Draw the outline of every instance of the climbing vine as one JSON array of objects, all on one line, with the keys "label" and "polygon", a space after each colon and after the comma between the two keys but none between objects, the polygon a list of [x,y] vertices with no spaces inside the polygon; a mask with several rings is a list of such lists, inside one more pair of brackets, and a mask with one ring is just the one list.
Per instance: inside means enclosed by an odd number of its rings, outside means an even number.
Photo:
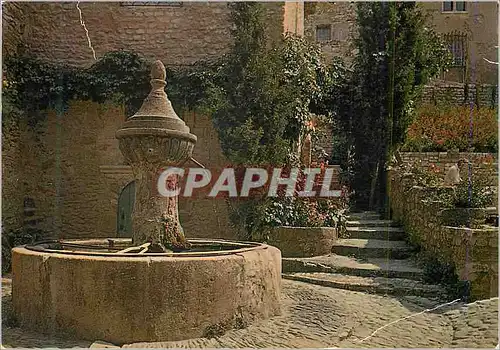
[{"label": "climbing vine", "polygon": [[[21,110],[30,123],[35,123],[45,118],[47,109],[65,110],[70,100],[91,100],[96,102],[113,101],[125,105],[129,116],[138,109],[150,90],[149,81],[150,63],[144,58],[136,53],[125,51],[115,51],[108,53],[93,65],[87,68],[76,67],[48,62],[31,56],[16,56],[6,57],[4,61],[4,97],[7,103],[3,107],[4,117],[19,116]],[[178,109],[187,108],[194,109],[203,108],[209,90],[215,83],[218,68],[217,62],[198,62],[192,66],[181,68],[167,67],[167,91],[172,102]]]}]

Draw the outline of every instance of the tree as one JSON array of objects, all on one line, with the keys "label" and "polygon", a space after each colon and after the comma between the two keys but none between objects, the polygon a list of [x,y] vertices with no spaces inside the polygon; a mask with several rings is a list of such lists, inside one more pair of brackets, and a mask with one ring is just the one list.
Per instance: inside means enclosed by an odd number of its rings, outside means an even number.
[{"label": "tree", "polygon": [[[285,166],[299,163],[300,141],[307,133],[314,116],[313,110],[320,110],[327,86],[331,85],[332,76],[325,64],[319,46],[293,35],[284,36],[279,40],[272,40],[268,37],[263,7],[260,3],[238,2],[229,4],[234,27],[232,33],[234,41],[232,49],[225,59],[225,63],[221,73],[221,83],[214,94],[213,110],[212,114],[215,127],[218,131],[223,151],[230,161],[238,165],[250,165]],[[258,231],[259,214],[264,211],[268,201],[263,198],[241,200],[233,206],[233,220],[244,225],[248,239],[252,232]]]},{"label": "tree", "polygon": [[350,85],[345,91],[345,99],[350,99],[351,104],[341,117],[346,128],[351,134],[355,154],[354,167],[354,185],[358,207],[364,209],[383,206],[387,193],[385,186],[386,166],[395,149],[404,142],[407,129],[414,116],[414,105],[424,85],[448,65],[450,58],[448,51],[438,35],[426,25],[426,17],[415,2],[400,2],[386,3],[366,2],[357,4],[358,38],[354,41],[358,52],[356,56]]}]

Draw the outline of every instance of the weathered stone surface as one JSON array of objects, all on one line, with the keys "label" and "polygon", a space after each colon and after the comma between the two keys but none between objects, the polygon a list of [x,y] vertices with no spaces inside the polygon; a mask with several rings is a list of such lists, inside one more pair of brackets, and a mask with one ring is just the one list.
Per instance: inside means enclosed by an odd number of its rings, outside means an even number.
[{"label": "weathered stone surface", "polygon": [[[116,133],[121,151],[133,170],[136,182],[135,193],[135,201],[132,217],[132,228],[134,245],[149,242],[157,249],[164,249],[168,246],[185,249],[189,246],[179,221],[178,202],[178,195],[166,197],[159,193],[158,185],[160,174],[164,168],[179,166],[191,158],[194,146],[197,140],[196,136],[190,133],[189,128],[183,120],[179,118],[165,92],[166,69],[160,60],[156,60],[152,65],[151,72],[151,90],[138,111],[126,121]],[[163,180],[170,191],[178,189],[179,175],[172,175]]]},{"label": "weathered stone surface", "polygon": [[[476,55],[470,55],[467,65],[475,68],[473,73],[464,71],[463,67],[452,67],[439,77],[448,81],[459,82],[472,81],[484,84],[497,84],[497,67],[493,64],[489,63],[484,60],[477,60],[472,56],[488,58],[491,62],[496,59],[494,48],[489,43],[496,42],[497,38],[498,14],[498,8],[492,3],[487,2],[468,5],[468,11],[463,13],[449,12],[442,12],[442,2],[420,2],[420,7],[424,12],[429,24],[438,33],[444,34],[456,31],[468,34],[467,41],[468,49]],[[316,40],[316,26],[331,25],[331,36],[330,40],[320,42],[323,51],[327,57],[339,56],[351,63],[355,54],[354,39],[358,36],[356,20],[356,5],[351,2],[311,2],[306,5],[304,13],[305,17],[305,36],[311,40]],[[453,96],[455,92],[451,89],[442,93],[429,91],[429,102],[432,102],[434,97],[441,99],[449,99],[452,104],[460,104],[464,102],[463,85],[457,89],[462,96]],[[491,105],[492,94],[490,90],[483,89],[487,93],[480,93],[481,106]],[[474,101],[473,92],[466,102]]]},{"label": "weathered stone surface", "polygon": [[274,228],[269,237],[268,243],[280,249],[283,257],[309,257],[327,254],[331,251],[331,249],[337,238],[337,232],[335,228],[327,227],[283,227]]},{"label": "weathered stone surface", "polygon": [[[293,348],[316,347],[348,348],[371,347],[383,348],[404,347],[412,348],[419,347],[464,347],[461,345],[469,344],[476,348],[492,348],[497,341],[498,319],[498,301],[494,299],[467,305],[457,304],[397,322],[377,332],[373,337],[361,342],[378,328],[396,320],[438,305],[437,301],[415,296],[387,297],[305,284],[305,283],[283,280],[283,311],[281,315],[255,324],[245,329],[230,331],[220,337],[210,338],[199,338],[177,342],[136,343],[123,346],[129,348],[180,348],[289,347]],[[2,331],[3,345],[8,348],[17,347],[48,347],[55,348],[88,347],[92,342],[87,342],[48,336],[17,328],[3,326]],[[468,323],[483,324],[477,327],[467,327],[465,332],[454,334]],[[3,289],[3,297],[9,295],[10,291]]]},{"label": "weathered stone surface", "polygon": [[498,295],[498,244],[491,244],[494,240],[498,241],[498,229],[494,227],[479,229],[473,229],[443,226],[437,213],[442,206],[441,202],[431,202],[426,199],[427,189],[420,187],[412,187],[404,181],[403,175],[394,171],[391,176],[391,201],[394,219],[400,221],[404,226],[411,241],[419,245],[426,251],[434,255],[440,260],[454,265],[459,279],[471,281],[471,294],[474,299],[488,298]]},{"label": "weathered stone surface", "polygon": [[[54,111],[47,111],[47,120],[33,128],[23,123],[4,129],[2,155],[3,162],[2,199],[3,227],[5,231],[22,227],[24,215],[23,199],[33,198],[35,213],[41,220],[35,226],[48,230],[55,238],[117,237],[118,199],[123,188],[134,179],[132,169],[125,165],[115,134],[126,118],[124,108],[110,103],[100,104],[87,101],[71,101],[65,113],[58,117]],[[179,215],[187,237],[192,238],[217,238],[236,239],[236,231],[230,223],[227,203],[219,198],[194,200],[181,197],[179,201]],[[192,132],[198,136],[197,146],[193,152],[193,157],[202,163],[221,168],[227,161],[222,153],[217,134],[209,117],[185,110],[181,115]]]},{"label": "weathered stone surface", "polygon": [[[362,226],[354,227],[348,226],[346,229],[347,237],[355,239],[373,239],[384,240],[397,241],[405,238],[405,234],[403,229],[399,227],[366,227]],[[349,225],[353,225],[357,221],[351,221]]]},{"label": "weathered stone surface", "polygon": [[61,254],[37,252],[22,248],[15,248],[13,252],[13,303],[16,317],[20,326],[52,334],[62,333],[79,338],[92,340],[99,339],[116,344],[144,341],[175,340],[193,338],[223,333],[226,329],[245,326],[259,319],[277,315],[280,311],[281,258],[279,250],[270,246],[260,245],[256,247],[233,250],[229,254],[193,255],[128,257]]},{"label": "weathered stone surface", "polygon": [[423,276],[423,272],[411,259],[399,260],[390,260],[378,258],[358,259],[357,258],[330,254],[331,255],[318,256],[310,258],[283,258],[283,272],[319,272],[340,273],[357,276],[371,277],[390,277],[420,280]]},{"label": "weathered stone surface", "polygon": [[[189,64],[205,59],[214,59],[227,52],[232,44],[230,14],[230,10],[226,3],[195,3],[183,2],[181,6],[171,6],[151,3],[145,6],[126,6],[119,2],[97,3],[80,3],[80,9],[98,59],[110,51],[122,49],[139,53],[148,58],[157,58],[168,64],[176,65]],[[4,21],[9,24],[6,33],[8,48],[14,50],[17,43],[22,41],[33,55],[51,61],[80,66],[88,66],[94,62],[93,54],[89,47],[85,31],[80,24],[79,12],[74,3],[25,3],[15,6],[8,3],[9,17],[4,16]],[[302,34],[303,30],[303,4],[287,4],[281,3],[264,3],[267,27],[267,32],[272,39],[279,40],[285,30]]]},{"label": "weathered stone surface", "polygon": [[445,290],[439,286],[426,284],[420,281],[412,280],[408,279],[379,277],[364,277],[331,273],[286,273],[281,276],[287,279],[315,284],[327,287],[337,288],[376,294],[389,295],[410,295],[430,297],[440,296],[444,298],[446,295]]},{"label": "weathered stone surface", "polygon": [[361,341],[371,334],[378,328],[400,318],[422,311],[422,307],[405,300],[323,287],[292,281],[283,281],[284,291],[284,306],[282,315],[240,330],[234,330],[213,339],[195,339],[179,342],[144,343],[128,344],[123,347],[174,348],[178,347],[257,348],[271,347],[290,348],[324,348],[337,347],[348,348],[371,347],[444,347],[452,341],[452,328],[449,320],[440,314],[428,313],[397,323],[378,332],[372,338]]},{"label": "weathered stone surface", "polygon": [[349,256],[355,256],[359,258],[383,258],[383,257],[395,259],[404,259],[411,256],[413,249],[404,241],[392,241],[380,239],[338,239],[332,247],[332,252],[340,255]]},{"label": "weathered stone surface", "polygon": [[451,319],[454,332],[451,346],[459,348],[492,348],[498,345],[498,298],[492,298],[490,299],[482,300],[465,306],[457,310],[449,311],[445,315]]},{"label": "weathered stone surface", "polygon": [[90,346],[90,348],[120,348],[120,346],[117,346],[113,344],[107,342],[101,341],[94,341]]}]

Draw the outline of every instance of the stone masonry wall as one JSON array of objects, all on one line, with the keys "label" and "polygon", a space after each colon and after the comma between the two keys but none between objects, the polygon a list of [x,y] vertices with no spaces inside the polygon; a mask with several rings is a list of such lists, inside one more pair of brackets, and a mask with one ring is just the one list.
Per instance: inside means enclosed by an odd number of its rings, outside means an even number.
[{"label": "stone masonry wall", "polygon": [[[166,65],[180,65],[191,64],[199,60],[212,59],[219,57],[228,51],[232,42],[230,31],[231,25],[227,3],[219,2],[184,2],[179,6],[152,4],[145,6],[127,6],[122,2],[81,2],[79,6],[98,60],[107,52],[122,49],[139,53],[148,59],[160,59]],[[30,54],[43,59],[80,66],[90,66],[94,60],[84,29],[80,24],[79,13],[75,2],[19,2],[5,6],[12,15],[4,17],[4,28],[8,28],[6,35],[10,42],[15,42],[20,37],[18,27],[25,27],[22,38]],[[264,3],[267,18],[268,32],[272,39],[277,40],[285,30],[303,34],[303,5],[295,3]]]},{"label": "stone masonry wall", "polygon": [[[23,201],[28,198],[33,201],[34,211],[32,219],[38,219],[37,227],[47,230],[52,236],[68,238],[117,237],[117,213],[118,199],[122,190],[133,178],[131,170],[124,162],[114,134],[126,119],[124,108],[110,104],[99,104],[91,102],[72,101],[67,111],[59,117],[54,111],[49,111],[46,120],[34,129],[22,124],[17,132],[4,132],[3,147],[3,189],[2,200],[4,229],[14,229],[23,224]],[[209,200],[180,200],[180,216],[188,237],[209,237],[234,238],[228,219],[227,204],[219,199]],[[186,123],[199,138],[193,156],[203,164],[224,164],[217,135],[209,118],[185,112]]]},{"label": "stone masonry wall", "polygon": [[[465,73],[465,81],[470,83],[493,84],[497,84],[498,80],[498,65],[488,63],[485,59],[492,61],[497,61],[497,50],[495,47],[498,43],[498,3],[493,1],[475,2],[467,2],[467,11],[462,13],[458,12],[442,12],[443,2],[434,1],[430,2],[422,2],[421,5],[429,17],[429,22],[438,33],[449,33],[455,31],[466,33],[468,37],[466,52],[467,65],[467,69]],[[464,82],[461,70],[451,69],[443,75],[444,80]]]},{"label": "stone masonry wall", "polygon": [[448,169],[452,165],[456,163],[460,159],[468,159],[475,167],[479,168],[483,166],[483,162],[489,160],[495,165],[498,161],[498,155],[491,153],[454,152],[401,152],[401,158],[405,163],[420,161],[421,165],[426,167],[432,164],[442,170]]},{"label": "stone masonry wall", "polygon": [[459,279],[470,281],[472,299],[483,299],[498,296],[498,229],[494,227],[483,229],[472,229],[442,226],[439,214],[442,207],[440,202],[434,202],[427,199],[427,191],[436,191],[432,188],[411,187],[402,173],[392,172],[391,177],[391,206],[393,213],[393,219],[402,223],[409,236],[410,241],[436,257],[441,261],[451,263],[455,268]]},{"label": "stone masonry wall", "polygon": [[492,185],[495,186],[498,184],[498,155],[489,153],[478,153],[456,152],[402,152],[401,154],[402,162],[418,164],[423,168],[427,169],[432,165],[442,174],[443,179],[448,169],[453,165],[457,163],[459,159],[466,159],[472,164],[472,174],[484,174],[490,177]]},{"label": "stone masonry wall", "polygon": [[447,103],[451,105],[465,105],[473,104],[480,107],[497,107],[498,103],[498,86],[494,85],[478,85],[457,83],[439,80],[437,80],[426,86],[423,91],[422,95],[420,99],[420,104],[436,104]]},{"label": "stone masonry wall", "polygon": [[25,34],[28,16],[26,12],[26,7],[19,3],[13,2],[4,2],[2,5],[2,36],[3,52],[16,53],[20,45],[22,45]]},{"label": "stone masonry wall", "polygon": [[317,26],[327,25],[331,25],[331,40],[319,42],[325,56],[329,59],[335,56],[339,56],[349,63],[353,60],[355,53],[352,43],[357,31],[356,22],[355,4],[348,2],[309,2],[305,4],[304,15],[304,34],[306,38],[312,41],[316,41],[316,32]]},{"label": "stone masonry wall", "polygon": [[19,228],[23,226],[23,196],[24,190],[21,165],[19,161],[22,155],[21,148],[21,131],[18,124],[14,122],[8,123],[3,122],[2,131],[2,220],[2,231],[7,231]]}]

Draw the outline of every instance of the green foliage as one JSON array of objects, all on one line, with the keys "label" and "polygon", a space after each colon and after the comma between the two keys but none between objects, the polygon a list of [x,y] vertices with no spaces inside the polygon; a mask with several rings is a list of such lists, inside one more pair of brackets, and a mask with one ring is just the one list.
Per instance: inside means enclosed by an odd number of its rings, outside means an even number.
[{"label": "green foliage", "polygon": [[431,166],[428,170],[422,165],[422,161],[418,160],[410,163],[405,163],[400,166],[399,169],[401,171],[405,174],[406,178],[412,180],[408,182],[408,187],[416,186],[427,187],[435,187],[439,186],[443,184],[443,174],[439,173],[437,169]]},{"label": "green foliage", "polygon": [[[3,105],[3,117],[18,118],[25,116],[32,125],[46,117],[45,111],[49,108],[64,111],[71,99],[90,100],[97,102],[112,101],[121,104],[125,104],[128,115],[132,115],[140,106],[150,90],[150,63],[138,54],[126,51],[114,51],[106,54],[89,68],[81,68],[51,63],[29,56],[7,56],[4,61],[4,98],[8,103]],[[171,101],[177,109],[188,108],[194,110],[211,108],[207,104],[208,96],[213,97],[213,91],[217,81],[219,68],[217,62],[198,62],[194,65],[186,68],[167,68],[167,90]]]},{"label": "green foliage", "polygon": [[222,71],[223,79],[216,99],[218,108],[212,116],[219,134],[223,150],[230,160],[239,164],[270,164],[281,165],[291,162],[294,145],[307,131],[314,115],[311,111],[325,96],[325,86],[331,83],[331,74],[322,59],[320,48],[302,38],[289,35],[276,42],[271,41],[267,36],[263,8],[261,4],[255,3],[230,3],[232,11],[234,46],[226,58]]},{"label": "green foliage", "polygon": [[463,179],[456,187],[454,193],[449,202],[453,207],[462,208],[482,208],[490,206],[494,203],[496,194],[491,188],[485,176],[477,174],[469,179]]},{"label": "green foliage", "polygon": [[[268,38],[262,4],[243,2],[230,4],[232,20],[234,24],[233,36],[234,44],[231,51],[224,60],[222,71],[223,80],[211,105],[218,106],[213,114],[214,123],[218,131],[224,153],[233,163],[248,165],[270,165],[277,166],[298,163],[298,151],[296,145],[301,138],[313,131],[312,122],[317,114],[330,115],[329,103],[340,81],[341,71],[332,70],[324,61],[319,47],[302,38],[291,35],[287,35],[278,41],[272,41]],[[310,215],[316,211],[308,212],[306,202],[288,198],[278,198],[273,200],[265,198],[254,198],[232,202],[232,221],[242,225],[247,239],[263,239],[270,228],[279,225],[292,225],[309,226],[320,225],[320,221]],[[331,219],[331,225],[336,218],[323,219],[322,224]],[[334,68],[342,67],[337,61]]]},{"label": "green foliage", "polygon": [[288,154],[289,142],[284,137],[286,121],[282,116],[289,107],[285,104],[286,96],[286,91],[280,84],[279,77],[280,65],[278,52],[268,44],[263,18],[264,14],[262,6],[256,3],[231,3],[230,7],[234,29],[232,33],[234,41],[233,49],[228,55],[223,70],[224,79],[219,89],[220,102],[219,107],[213,115],[214,124],[219,133],[222,148],[227,157],[233,162],[241,164],[260,164],[272,162],[276,164],[283,164]]},{"label": "green foliage", "polygon": [[394,149],[404,142],[407,129],[413,118],[415,101],[428,79],[439,73],[449,62],[449,54],[437,34],[425,25],[426,18],[418,6],[412,2],[359,2],[357,6],[358,39],[354,42],[358,51],[349,84],[344,90],[344,99],[348,105],[344,106],[339,115],[339,119],[349,133],[354,151],[354,173],[353,186],[356,192],[357,205],[361,208],[369,207],[369,198],[375,189],[378,194],[379,206],[383,207],[386,193],[385,186],[385,169],[386,161]]},{"label": "green foliage", "polygon": [[339,235],[342,236],[346,233],[346,212],[347,208],[345,198],[333,200],[312,198],[282,197],[276,198],[266,198],[259,200],[254,199],[245,201],[236,208],[241,212],[235,218],[245,217],[244,227],[247,234],[246,239],[257,241],[263,241],[267,240],[272,228],[281,226],[300,227],[336,227],[339,231]]},{"label": "green foliage", "polygon": [[468,297],[468,285],[466,281],[459,281],[455,268],[452,264],[444,262],[433,254],[422,252],[418,255],[419,263],[423,266],[424,274],[424,278],[425,282],[433,284],[439,284],[445,287],[449,297],[452,298]]}]

